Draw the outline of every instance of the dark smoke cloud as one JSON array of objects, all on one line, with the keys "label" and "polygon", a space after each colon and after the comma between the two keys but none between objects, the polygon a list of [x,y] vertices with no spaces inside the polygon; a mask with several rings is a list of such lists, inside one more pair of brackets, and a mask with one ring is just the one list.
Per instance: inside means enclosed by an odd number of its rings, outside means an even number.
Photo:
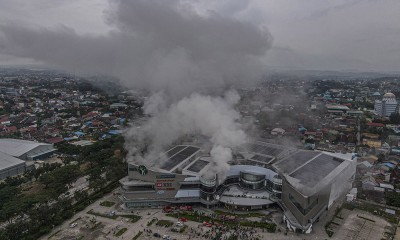
[{"label": "dark smoke cloud", "polygon": [[177,99],[199,89],[245,83],[249,81],[258,80],[264,69],[259,63],[259,58],[265,55],[271,44],[272,38],[267,30],[247,22],[243,22],[215,14],[201,15],[187,2],[176,0],[163,0],[157,1],[139,0],[123,1],[112,1],[105,20],[115,29],[104,36],[79,35],[72,29],[65,27],[60,27],[56,29],[34,28],[20,25],[8,24],[0,24],[0,53],[21,57],[31,58],[48,65],[76,72],[112,75],[120,78],[128,87],[148,89],[155,92],[161,90],[165,91],[168,96],[173,96]]}]

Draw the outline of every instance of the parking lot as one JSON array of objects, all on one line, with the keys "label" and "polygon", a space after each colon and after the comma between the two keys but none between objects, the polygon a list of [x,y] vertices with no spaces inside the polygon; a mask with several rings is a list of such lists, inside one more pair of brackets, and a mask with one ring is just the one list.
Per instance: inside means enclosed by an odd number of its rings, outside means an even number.
[{"label": "parking lot", "polygon": [[[222,238],[240,234],[242,239],[327,239],[328,237],[323,230],[323,226],[316,225],[313,232],[308,235],[298,234],[291,232],[286,232],[285,227],[281,222],[282,216],[282,212],[274,212],[270,217],[277,225],[277,231],[274,233],[269,233],[265,230],[257,228],[243,227],[239,225],[232,227],[232,223],[229,227],[219,226],[213,224],[194,221],[187,221],[183,222],[184,228],[182,232],[179,232],[183,226],[178,226],[178,218],[167,216],[162,209],[153,209],[125,210],[121,208],[119,198],[111,192],[106,196],[93,203],[84,210],[78,213],[72,218],[60,226],[56,227],[51,233],[41,238],[43,240],[73,240],[77,239],[94,240],[103,240],[130,239],[128,240],[137,239],[160,239],[164,237],[171,239],[212,239],[218,236]],[[206,214],[212,215],[213,211],[203,208],[194,208],[194,210]],[[255,221],[262,221],[262,217],[252,217],[248,220]],[[134,221],[134,216],[140,216],[140,220]],[[168,226],[159,226],[163,224]]]}]

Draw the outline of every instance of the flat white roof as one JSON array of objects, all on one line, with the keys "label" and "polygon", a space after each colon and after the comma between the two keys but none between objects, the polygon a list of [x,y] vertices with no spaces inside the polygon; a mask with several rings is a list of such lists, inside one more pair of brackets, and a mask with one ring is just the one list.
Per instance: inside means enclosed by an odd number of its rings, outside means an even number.
[{"label": "flat white roof", "polygon": [[0,152],[0,171],[9,168],[22,164],[26,164],[24,163],[26,162],[19,159],[9,155],[5,153]]},{"label": "flat white roof", "polygon": [[86,146],[91,145],[94,143],[91,141],[85,140],[81,140],[76,142],[70,143],[77,146]]},{"label": "flat white roof", "polygon": [[380,183],[380,187],[394,190],[394,186],[390,184]]},{"label": "flat white roof", "polygon": [[40,146],[52,146],[51,144],[41,143],[31,141],[16,139],[0,139],[0,152],[2,152],[15,157],[18,157]]}]

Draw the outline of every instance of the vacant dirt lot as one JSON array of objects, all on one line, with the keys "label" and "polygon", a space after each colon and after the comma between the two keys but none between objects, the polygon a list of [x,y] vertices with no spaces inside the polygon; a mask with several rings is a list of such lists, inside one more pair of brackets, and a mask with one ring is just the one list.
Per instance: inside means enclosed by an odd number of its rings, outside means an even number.
[{"label": "vacant dirt lot", "polygon": [[361,210],[352,210],[343,209],[338,215],[338,216],[333,219],[333,223],[330,225],[332,230],[334,233],[332,239],[366,240],[373,239],[385,239],[387,235],[386,236],[385,232],[390,232],[391,224],[382,218]]}]

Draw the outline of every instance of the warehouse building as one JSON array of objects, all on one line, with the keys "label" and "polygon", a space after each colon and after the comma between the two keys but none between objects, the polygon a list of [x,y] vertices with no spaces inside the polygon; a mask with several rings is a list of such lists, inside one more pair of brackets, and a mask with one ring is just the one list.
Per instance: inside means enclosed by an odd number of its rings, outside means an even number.
[{"label": "warehouse building", "polygon": [[18,158],[22,160],[37,160],[49,157],[51,155],[55,152],[55,150],[52,144],[40,143],[31,141],[16,139],[0,139],[0,151],[14,157]]},{"label": "warehouse building", "polygon": [[26,168],[26,162],[19,159],[4,153],[0,152],[0,180],[20,174],[24,173]]},{"label": "warehouse building", "polygon": [[46,158],[53,154],[55,150],[52,144],[38,143],[36,142],[17,139],[0,139],[0,180],[20,174],[24,173],[27,168],[26,162],[24,161],[31,160],[36,160]]}]

